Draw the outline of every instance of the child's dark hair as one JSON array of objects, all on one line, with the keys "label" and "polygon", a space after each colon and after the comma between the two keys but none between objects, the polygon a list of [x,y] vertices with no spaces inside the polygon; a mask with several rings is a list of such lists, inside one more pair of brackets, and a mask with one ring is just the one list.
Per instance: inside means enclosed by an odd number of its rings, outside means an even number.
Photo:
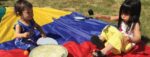
[{"label": "child's dark hair", "polygon": [[22,11],[24,11],[24,9],[28,8],[32,8],[33,7],[31,3],[25,0],[20,0],[16,1],[16,2],[14,6],[14,8],[16,15],[22,15]]},{"label": "child's dark hair", "polygon": [[[122,12],[123,13],[125,14],[129,14],[129,17],[130,15],[128,22],[127,20],[127,24],[128,26],[127,31],[130,29],[134,29],[135,23],[138,23],[136,22],[140,23],[139,18],[140,18],[141,8],[141,4],[140,0],[125,0],[121,6],[120,8],[119,15],[118,26],[118,30],[120,28],[121,24],[121,23],[123,20],[121,17]],[[133,24],[133,27],[130,26]]]}]

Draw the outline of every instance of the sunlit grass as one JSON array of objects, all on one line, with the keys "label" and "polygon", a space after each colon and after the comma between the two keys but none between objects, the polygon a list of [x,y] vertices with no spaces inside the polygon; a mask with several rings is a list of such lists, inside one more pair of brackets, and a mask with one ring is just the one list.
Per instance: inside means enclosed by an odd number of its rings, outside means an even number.
[{"label": "sunlit grass", "polygon": [[[121,4],[124,0],[29,0],[34,6],[39,7],[50,7],[62,10],[66,10],[79,12],[85,15],[88,15],[87,12],[88,9],[91,8],[93,9],[95,13],[97,13],[107,15],[118,15],[119,9],[119,8]],[[140,21],[141,21],[141,27],[142,35],[143,35],[149,38],[150,40],[150,6],[149,8],[150,4],[150,0],[141,0],[142,2],[142,9]],[[14,2],[14,0],[6,0],[9,2],[4,3],[0,2],[1,3],[0,5],[7,6],[13,6]]]}]

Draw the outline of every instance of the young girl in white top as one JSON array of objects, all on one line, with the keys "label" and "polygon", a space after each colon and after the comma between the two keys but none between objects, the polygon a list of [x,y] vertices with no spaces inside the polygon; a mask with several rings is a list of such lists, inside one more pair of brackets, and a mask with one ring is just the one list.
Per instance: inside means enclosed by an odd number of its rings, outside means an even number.
[{"label": "young girl in white top", "polygon": [[130,50],[135,44],[141,40],[140,24],[140,19],[139,21],[141,9],[141,4],[140,0],[125,0],[121,6],[120,8],[119,15],[120,16],[97,16],[97,18],[104,18],[110,20],[114,20],[118,21],[118,27],[116,28],[112,26],[107,26],[107,27],[103,29],[102,33],[99,35],[99,39],[102,41],[106,41],[105,46],[105,47],[100,50],[95,51],[93,52],[93,56],[98,57],[104,57],[107,53],[108,51],[112,51],[113,53],[120,54],[122,52],[126,52]]}]

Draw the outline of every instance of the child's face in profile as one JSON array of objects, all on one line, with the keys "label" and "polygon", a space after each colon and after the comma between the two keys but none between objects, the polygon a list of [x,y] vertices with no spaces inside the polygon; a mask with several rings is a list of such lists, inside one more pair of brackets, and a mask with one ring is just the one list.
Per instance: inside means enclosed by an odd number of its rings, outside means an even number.
[{"label": "child's face in profile", "polygon": [[20,16],[24,18],[22,19],[29,20],[33,19],[33,12],[32,8],[26,8],[26,10],[25,8],[23,12],[22,10],[22,16]]},{"label": "child's face in profile", "polygon": [[130,17],[129,13],[123,13],[122,12],[121,17],[123,20],[123,21],[127,22],[128,21]]}]

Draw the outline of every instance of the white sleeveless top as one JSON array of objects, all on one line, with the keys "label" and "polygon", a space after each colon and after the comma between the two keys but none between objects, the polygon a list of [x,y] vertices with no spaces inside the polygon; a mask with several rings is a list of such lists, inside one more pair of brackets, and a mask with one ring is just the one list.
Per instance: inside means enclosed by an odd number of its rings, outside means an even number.
[{"label": "white sleeveless top", "polygon": [[131,25],[131,29],[130,27],[129,31],[126,31],[128,27],[127,23],[126,25],[125,22],[122,22],[120,27],[120,31],[125,35],[130,37],[128,38],[133,38],[133,30],[132,32],[133,22]]}]

